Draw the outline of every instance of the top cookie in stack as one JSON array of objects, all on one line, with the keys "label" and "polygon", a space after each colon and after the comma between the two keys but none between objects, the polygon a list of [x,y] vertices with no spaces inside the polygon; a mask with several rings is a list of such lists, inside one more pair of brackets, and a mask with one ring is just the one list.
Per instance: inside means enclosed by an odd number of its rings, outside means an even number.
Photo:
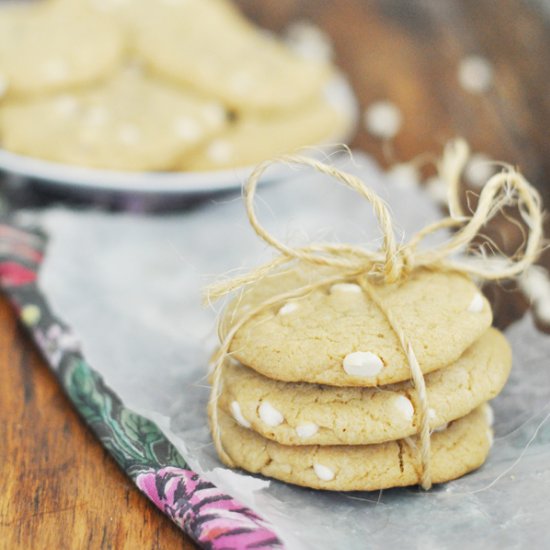
[{"label": "top cookie in stack", "polygon": [[[350,120],[325,98],[325,87],[334,70],[324,61],[304,60],[276,39],[250,24],[228,0],[49,0],[35,4],[0,8],[0,131],[0,144],[9,151],[56,162],[99,168],[138,171],[157,170],[204,171],[249,165],[305,145],[322,143],[342,134]],[[202,120],[205,110],[224,114],[209,123]],[[128,72],[141,73],[133,78],[135,85],[128,84]],[[95,116],[88,116],[88,104],[93,103]]]},{"label": "top cookie in stack", "polygon": [[[372,285],[356,278],[314,288],[301,296],[255,314],[235,333],[222,375],[222,389],[218,400],[221,443],[233,465],[299,485],[335,490],[370,490],[421,483],[422,476],[418,442],[420,401],[412,383],[409,363],[393,327],[399,326],[413,348],[426,382],[429,424],[432,431],[431,478],[436,483],[454,479],[482,465],[491,446],[490,413],[486,402],[496,396],[504,385],[512,365],[508,343],[500,333],[490,327],[492,319],[490,305],[467,276],[455,272],[418,269],[400,284]],[[261,280],[229,308],[224,317],[231,321],[270,298],[316,282],[310,270],[292,270]]]}]

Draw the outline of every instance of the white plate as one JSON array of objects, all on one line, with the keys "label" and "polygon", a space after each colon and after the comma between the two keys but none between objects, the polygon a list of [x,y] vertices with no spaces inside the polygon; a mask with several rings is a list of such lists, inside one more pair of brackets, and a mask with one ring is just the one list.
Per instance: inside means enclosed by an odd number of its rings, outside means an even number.
[{"label": "white plate", "polygon": [[[87,193],[99,191],[134,194],[139,193],[169,195],[193,195],[225,190],[240,187],[252,170],[252,166],[234,169],[205,172],[128,172],[94,169],[51,162],[12,153],[0,148],[0,169],[13,176],[36,180],[40,185],[62,187],[74,192]],[[358,116],[358,107],[356,99],[347,80],[339,74],[327,85],[326,96],[330,103],[342,113],[346,122],[342,131],[338,134],[333,136],[323,144],[318,144],[325,152],[335,148],[335,144],[345,143],[354,132]],[[282,166],[277,166],[268,172],[267,177],[271,180],[279,179],[290,172]]]}]

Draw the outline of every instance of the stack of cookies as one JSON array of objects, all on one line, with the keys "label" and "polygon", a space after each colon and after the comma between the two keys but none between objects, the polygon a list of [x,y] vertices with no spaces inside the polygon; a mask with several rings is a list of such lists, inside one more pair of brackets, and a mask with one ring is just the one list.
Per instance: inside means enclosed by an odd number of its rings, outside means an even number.
[{"label": "stack of cookies", "polygon": [[[419,484],[422,477],[422,463],[419,455],[420,407],[418,395],[411,381],[411,368],[399,340],[380,304],[384,306],[409,340],[425,378],[431,442],[430,471],[433,484],[455,479],[483,465],[492,443],[492,412],[487,402],[502,390],[511,369],[511,353],[503,334],[491,327],[492,315],[489,303],[467,276],[454,272],[417,269],[402,282],[388,285],[369,285],[369,294],[356,278],[312,289],[302,296],[272,307],[262,308],[237,330],[221,372],[221,390],[210,407],[217,406],[220,439],[229,465],[307,487],[334,490],[371,490]],[[312,273],[295,269],[260,280],[229,308],[224,318],[231,322],[273,297],[312,283]]]},{"label": "stack of cookies", "polygon": [[29,4],[0,7],[0,146],[15,153],[61,163],[126,171],[202,171],[249,165],[278,154],[334,139],[346,132],[348,117],[325,97],[326,85],[334,73],[329,63],[301,58],[276,39],[251,25],[228,0],[44,0]]}]

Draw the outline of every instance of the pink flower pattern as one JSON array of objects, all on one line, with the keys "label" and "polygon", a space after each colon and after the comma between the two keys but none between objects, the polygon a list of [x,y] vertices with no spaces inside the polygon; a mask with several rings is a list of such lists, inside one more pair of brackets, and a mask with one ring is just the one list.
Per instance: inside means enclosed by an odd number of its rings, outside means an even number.
[{"label": "pink flower pattern", "polygon": [[274,532],[270,530],[254,512],[217,488],[211,483],[202,479],[195,472],[175,467],[165,467],[159,470],[152,470],[138,474],[136,478],[136,484],[158,508],[189,534],[204,548],[215,550],[276,549],[284,548]]}]

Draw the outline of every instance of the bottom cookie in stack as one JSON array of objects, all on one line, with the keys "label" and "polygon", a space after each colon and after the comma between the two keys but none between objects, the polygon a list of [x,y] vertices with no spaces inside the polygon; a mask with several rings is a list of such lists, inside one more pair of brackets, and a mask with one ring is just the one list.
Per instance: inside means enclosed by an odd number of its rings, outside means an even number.
[{"label": "bottom cookie in stack", "polygon": [[[419,405],[411,381],[376,387],[340,387],[303,383],[291,383],[272,380],[242,365],[227,360],[222,375],[222,391],[217,401],[222,446],[235,465],[250,471],[308,487],[336,490],[372,490],[420,483],[422,469],[417,446],[418,416],[415,412]],[[508,377],[511,365],[511,353],[504,336],[495,329],[490,329],[450,365],[425,376],[432,436],[430,468],[433,483],[438,483],[457,478],[479,467],[486,459],[492,440],[490,407],[485,403],[500,392]]]},{"label": "bottom cookie in stack", "polygon": [[[366,491],[419,484],[421,480],[421,465],[417,448],[417,437],[371,445],[286,446],[264,438],[253,431],[240,426],[228,415],[221,410],[219,416],[222,445],[236,466],[253,473],[258,473],[287,482],[312,488],[345,491]],[[431,444],[431,475],[433,483],[440,483],[457,478],[481,466],[488,455],[492,439],[488,416],[483,405],[466,416],[451,423],[446,430],[433,434]]]}]

